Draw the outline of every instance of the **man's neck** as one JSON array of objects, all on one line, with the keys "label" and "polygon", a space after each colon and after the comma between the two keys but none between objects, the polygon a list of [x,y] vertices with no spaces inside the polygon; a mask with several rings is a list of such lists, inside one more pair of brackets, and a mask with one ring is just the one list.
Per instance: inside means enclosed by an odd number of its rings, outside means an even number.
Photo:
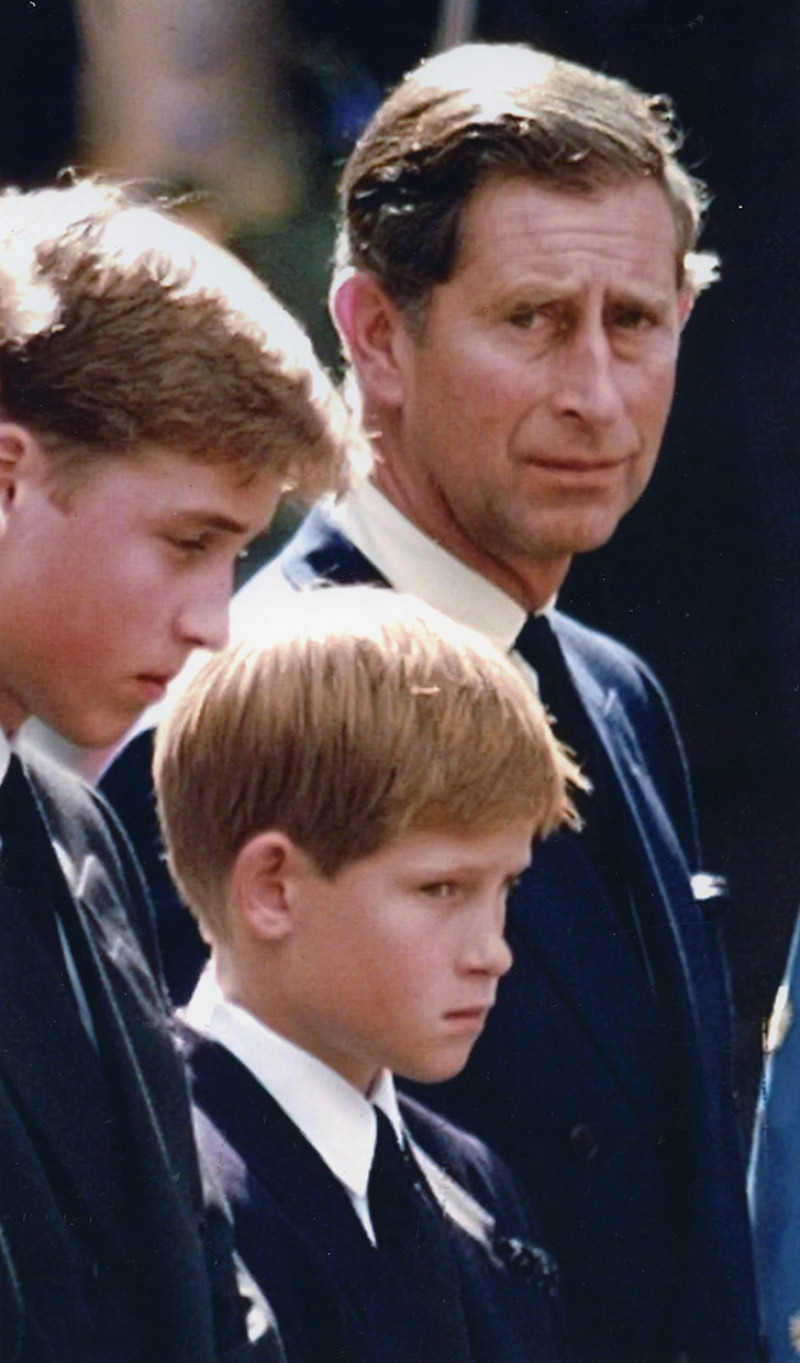
[{"label": "man's neck", "polygon": [[376,488],[392,503],[394,507],[422,532],[476,572],[498,587],[529,613],[539,610],[556,595],[566,576],[571,560],[568,556],[544,560],[523,559],[518,556],[496,557],[472,541],[464,532],[437,491],[431,488],[425,496],[401,466],[377,456],[371,479]]}]

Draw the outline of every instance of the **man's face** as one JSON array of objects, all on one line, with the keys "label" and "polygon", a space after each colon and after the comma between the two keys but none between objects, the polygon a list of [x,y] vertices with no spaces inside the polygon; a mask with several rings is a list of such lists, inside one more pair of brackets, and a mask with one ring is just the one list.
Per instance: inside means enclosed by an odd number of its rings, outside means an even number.
[{"label": "man's face", "polygon": [[488,180],[466,206],[459,262],[452,280],[434,288],[422,336],[416,339],[400,324],[401,396],[398,409],[399,455],[391,472],[392,450],[385,452],[401,506],[448,547],[492,576],[492,563],[535,583],[538,571],[551,590],[560,583],[573,554],[602,546],[646,486],[654,467],[672,397],[680,328],[690,306],[676,286],[676,230],[661,188],[644,179],[585,194],[554,191],[517,178]]},{"label": "man's face", "polygon": [[298,1044],[319,1057],[364,1092],[383,1066],[423,1083],[444,1080],[461,1070],[494,1002],[498,980],[509,968],[512,957],[503,937],[507,894],[530,858],[531,822],[518,821],[497,832],[466,836],[422,832],[405,835],[378,852],[348,865],[330,880],[318,874],[310,863],[293,885],[294,932],[281,964],[281,1029]]},{"label": "man's face", "polygon": [[272,518],[280,493],[280,481],[269,471],[244,484],[229,467],[199,463],[182,454],[155,448],[97,465],[66,501],[54,495],[46,458],[37,445],[21,465],[0,538],[0,727],[11,733],[29,714],[35,714],[75,743],[101,747],[118,741],[143,709],[160,697],[194,646],[218,648],[225,642],[234,563],[243,546]]}]

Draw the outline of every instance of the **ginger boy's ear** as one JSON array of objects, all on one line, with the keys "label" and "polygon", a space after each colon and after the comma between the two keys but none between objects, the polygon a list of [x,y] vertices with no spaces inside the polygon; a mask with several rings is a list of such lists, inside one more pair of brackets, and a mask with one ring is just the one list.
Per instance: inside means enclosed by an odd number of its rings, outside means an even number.
[{"label": "ginger boy's ear", "polygon": [[292,930],[291,897],[288,889],[299,868],[303,855],[291,838],[277,830],[268,830],[255,835],[241,848],[235,860],[231,878],[231,893],[234,911],[252,934],[265,941],[276,941],[288,935]]},{"label": "ginger boy's ear", "polygon": [[364,271],[349,269],[339,273],[332,283],[329,299],[330,311],[341,339],[344,352],[355,371],[366,398],[381,406],[396,407],[402,403],[404,393],[403,372],[403,356],[411,342],[406,322],[400,310],[373,276]]}]

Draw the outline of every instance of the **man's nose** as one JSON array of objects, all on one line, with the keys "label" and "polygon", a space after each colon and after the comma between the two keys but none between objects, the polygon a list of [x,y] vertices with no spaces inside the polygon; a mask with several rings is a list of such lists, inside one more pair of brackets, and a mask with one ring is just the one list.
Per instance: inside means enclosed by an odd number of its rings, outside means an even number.
[{"label": "man's nose", "polygon": [[553,397],[559,414],[580,419],[589,424],[606,425],[616,421],[624,411],[624,404],[620,388],[619,362],[615,357],[610,339],[603,325],[599,321],[583,322],[563,345],[559,357],[559,363]]}]

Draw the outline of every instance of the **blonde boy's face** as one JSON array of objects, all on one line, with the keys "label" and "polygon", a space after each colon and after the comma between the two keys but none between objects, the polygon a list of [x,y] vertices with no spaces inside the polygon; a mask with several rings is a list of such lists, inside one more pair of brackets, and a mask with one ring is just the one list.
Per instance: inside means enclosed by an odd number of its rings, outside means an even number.
[{"label": "blonde boy's face", "polygon": [[382,1067],[423,1083],[448,1079],[462,1069],[494,1003],[498,983],[513,961],[504,937],[507,895],[529,860],[532,828],[526,819],[494,832],[467,836],[420,832],[401,837],[379,852],[350,864],[330,880],[320,875],[308,860],[289,888],[293,928],[281,967],[281,1017],[272,1019],[292,1040],[321,1059],[365,1093]]},{"label": "blonde boy's face", "polygon": [[[145,707],[159,699],[194,647],[219,648],[226,642],[235,559],[242,549],[272,517],[281,493],[281,479],[269,468],[245,483],[228,465],[199,462],[182,453],[154,446],[98,464],[66,504],[54,496],[49,457],[32,441],[9,472],[5,498],[5,530],[0,539],[0,726],[10,733],[32,712],[77,744],[102,747],[118,741]],[[4,446],[0,426],[0,474]]]}]

